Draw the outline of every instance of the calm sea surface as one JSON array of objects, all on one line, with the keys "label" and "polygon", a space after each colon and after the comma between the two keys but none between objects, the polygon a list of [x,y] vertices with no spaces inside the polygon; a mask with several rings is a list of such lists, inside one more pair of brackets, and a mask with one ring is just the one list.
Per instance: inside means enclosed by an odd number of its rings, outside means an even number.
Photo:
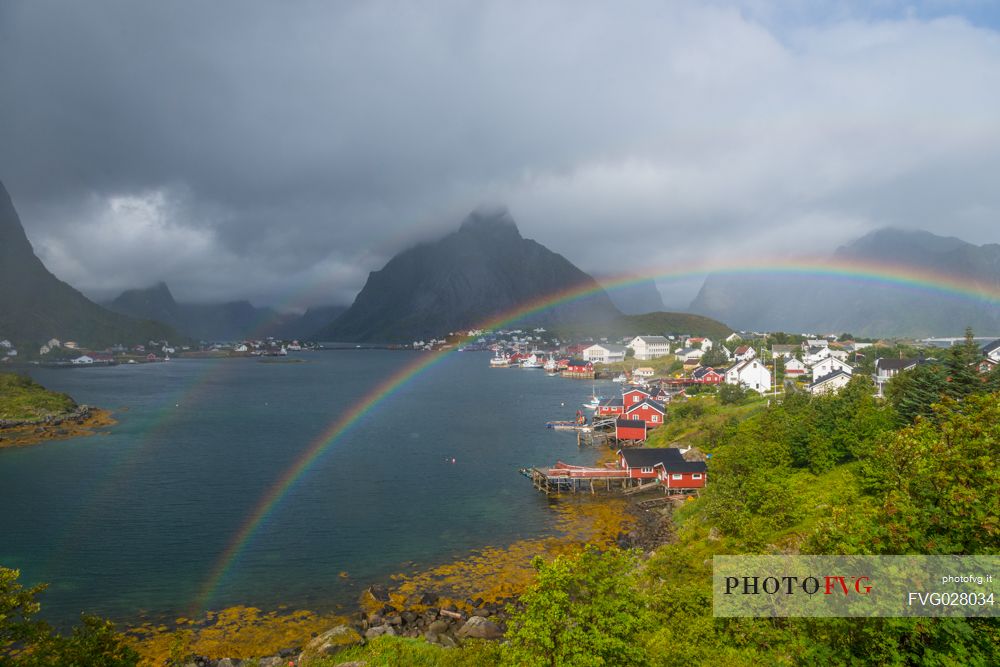
[{"label": "calm sea surface", "polygon": [[[32,375],[49,388],[69,393],[79,402],[112,409],[119,422],[105,435],[0,451],[0,565],[21,569],[24,583],[50,582],[42,598],[45,616],[58,623],[73,621],[82,610],[124,620],[187,613],[218,560],[263,496],[328,427],[381,382],[424,353],[381,351],[325,351],[299,354],[304,363],[267,364],[248,359],[175,360],[168,363],[71,370],[34,370]],[[528,464],[593,461],[594,451],[578,450],[574,435],[545,430],[547,419],[569,419],[591,392],[591,383],[550,377],[540,370],[490,370],[486,353],[456,353],[448,356],[386,398],[327,450],[273,509],[221,579],[208,604],[213,609],[240,603],[272,608],[280,604],[325,610],[353,600],[362,586],[405,568],[440,563],[476,548],[551,533],[555,521],[546,501],[516,470]]]}]

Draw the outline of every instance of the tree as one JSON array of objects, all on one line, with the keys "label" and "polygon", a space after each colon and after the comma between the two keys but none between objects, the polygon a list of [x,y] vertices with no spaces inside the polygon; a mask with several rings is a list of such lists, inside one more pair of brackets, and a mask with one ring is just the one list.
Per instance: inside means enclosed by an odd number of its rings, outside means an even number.
[{"label": "tree", "polygon": [[958,399],[983,390],[983,382],[979,375],[976,366],[982,356],[979,348],[974,339],[971,327],[965,330],[965,339],[961,344],[952,346],[948,351],[946,359],[946,366],[948,374],[948,382],[946,388],[947,396]]},{"label": "tree", "polygon": [[724,347],[720,345],[705,352],[700,360],[701,365],[708,367],[719,368],[729,366],[729,360],[724,351]]},{"label": "tree", "polygon": [[911,370],[901,372],[889,381],[885,389],[886,396],[895,409],[902,423],[913,423],[918,416],[932,416],[931,406],[939,401],[944,393],[947,382],[945,370],[939,364],[922,364]]},{"label": "tree", "polygon": [[45,589],[44,584],[26,590],[18,582],[20,571],[0,567],[0,665],[6,665],[9,656],[15,647],[29,644],[45,633],[46,627],[34,618],[40,609],[40,605],[35,600],[36,595]]},{"label": "tree", "polygon": [[41,608],[34,598],[46,587],[41,585],[28,589],[23,588],[18,581],[19,571],[0,567],[0,667],[134,667],[139,661],[139,654],[127,644],[123,636],[115,631],[112,622],[94,616],[82,615],[82,625],[74,628],[70,636],[55,634],[48,625],[34,618]]},{"label": "tree", "polygon": [[739,385],[727,383],[720,385],[718,393],[719,403],[725,405],[734,404],[738,404],[742,402],[746,399],[748,392]]},{"label": "tree", "polygon": [[504,663],[515,665],[540,666],[643,665],[646,661],[639,635],[647,626],[648,614],[646,600],[634,583],[638,561],[636,552],[613,549],[604,553],[589,545],[577,556],[559,556],[548,563],[537,556],[533,563],[538,573],[537,582],[521,599],[525,608],[513,614],[507,634],[508,644]]}]

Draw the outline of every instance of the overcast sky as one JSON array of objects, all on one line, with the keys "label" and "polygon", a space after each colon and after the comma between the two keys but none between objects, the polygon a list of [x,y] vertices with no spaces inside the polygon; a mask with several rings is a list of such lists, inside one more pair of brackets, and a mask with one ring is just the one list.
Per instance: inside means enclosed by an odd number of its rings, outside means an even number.
[{"label": "overcast sky", "polygon": [[[259,305],[299,308],[318,303],[349,303],[372,271],[405,246],[452,229],[480,203],[506,203],[525,237],[534,238],[594,274],[662,266],[703,254],[823,252],[879,226],[921,228],[979,243],[1000,241],[1000,12],[991,1],[839,2],[819,10],[817,2],[375,2],[182,2],[3,0],[0,4],[0,172],[36,250],[53,272],[97,299],[165,279],[181,301],[247,298]],[[697,285],[660,285],[670,306],[689,299]]]}]

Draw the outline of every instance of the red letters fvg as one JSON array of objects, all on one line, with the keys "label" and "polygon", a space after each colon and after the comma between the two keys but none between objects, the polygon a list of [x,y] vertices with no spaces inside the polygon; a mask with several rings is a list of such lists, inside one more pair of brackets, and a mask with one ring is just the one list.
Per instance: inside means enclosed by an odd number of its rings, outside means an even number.
[{"label": "red letters fvg", "polygon": [[[815,595],[821,588],[820,579],[811,576],[802,578],[791,576],[776,577],[772,576],[767,577],[749,576],[742,577],[728,576],[725,580],[725,594],[757,595],[762,593],[770,595],[781,594],[791,595],[800,591],[808,595]],[[856,594],[867,595],[871,592],[870,578],[866,576],[856,577],[835,576],[829,575],[823,578],[823,591],[825,595],[842,594]]]}]

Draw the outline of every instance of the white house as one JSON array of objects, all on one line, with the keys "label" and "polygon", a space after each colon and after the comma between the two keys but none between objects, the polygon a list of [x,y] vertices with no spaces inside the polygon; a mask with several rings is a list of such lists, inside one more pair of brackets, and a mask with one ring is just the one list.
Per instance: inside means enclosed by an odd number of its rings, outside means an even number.
[{"label": "white house", "polygon": [[725,340],[726,343],[733,343],[731,342],[742,340],[742,337],[737,333],[733,331]]},{"label": "white house", "polygon": [[814,380],[825,376],[835,371],[843,371],[849,375],[853,374],[853,367],[845,362],[835,357],[831,356],[817,362],[810,367],[812,376]]},{"label": "white house", "polygon": [[589,346],[582,351],[582,356],[585,361],[596,363],[611,363],[622,362],[625,360],[626,346],[602,343]]},{"label": "white house", "polygon": [[813,365],[824,359],[831,357],[831,351],[829,347],[809,347],[803,354],[803,361],[805,361],[807,365]]},{"label": "white house", "polygon": [[985,357],[996,363],[1000,363],[1000,339],[997,339],[983,346],[982,352]]},{"label": "white house", "polygon": [[79,357],[72,360],[72,363],[76,365],[88,365],[94,363],[94,359],[87,355],[83,355]]},{"label": "white house", "polygon": [[803,342],[804,348],[817,348],[824,347],[824,348],[829,346],[829,341],[826,339],[808,339]]},{"label": "white house", "polygon": [[704,355],[704,351],[700,349],[687,347],[676,350],[675,354],[677,358],[685,362],[689,362],[698,360]]},{"label": "white house", "polygon": [[[248,347],[245,343],[238,343],[233,347],[234,352],[247,352],[249,348]],[[415,345],[416,347],[416,342]]]},{"label": "white house", "polygon": [[746,361],[756,357],[756,351],[751,347],[747,345],[741,345],[734,350],[733,356],[738,361]]},{"label": "white house", "polygon": [[891,358],[877,358],[875,365],[876,372],[875,380],[879,395],[881,396],[883,392],[885,383],[902,371],[909,370],[916,367],[919,362],[917,359],[911,359],[901,358],[897,359]]},{"label": "white house", "polygon": [[851,375],[841,370],[834,370],[833,372],[815,379],[808,387],[808,391],[813,394],[819,394],[834,393],[838,392],[851,381]]},{"label": "white house", "polygon": [[692,347],[698,347],[703,351],[708,351],[712,349],[713,345],[712,341],[710,339],[702,337],[689,337],[685,343],[685,347],[691,348]]},{"label": "white house", "polygon": [[9,340],[3,339],[4,340],[0,340],[0,348],[9,349],[13,348],[13,344]]},{"label": "white house", "polygon": [[786,376],[793,376],[797,377],[805,374],[807,370],[806,365],[801,361],[793,357],[784,362],[784,372]]},{"label": "white house", "polygon": [[796,357],[796,352],[801,348],[797,345],[791,344],[793,345],[773,344],[771,350],[773,358],[779,358],[792,359]]},{"label": "white house", "polygon": [[745,388],[755,390],[762,394],[770,390],[772,386],[771,374],[769,369],[757,359],[749,359],[738,363],[725,371],[725,380],[727,384],[739,385]]},{"label": "white house", "polygon": [[648,360],[669,355],[670,348],[669,342],[664,336],[637,336],[628,343],[627,347],[634,350],[636,360]]}]

